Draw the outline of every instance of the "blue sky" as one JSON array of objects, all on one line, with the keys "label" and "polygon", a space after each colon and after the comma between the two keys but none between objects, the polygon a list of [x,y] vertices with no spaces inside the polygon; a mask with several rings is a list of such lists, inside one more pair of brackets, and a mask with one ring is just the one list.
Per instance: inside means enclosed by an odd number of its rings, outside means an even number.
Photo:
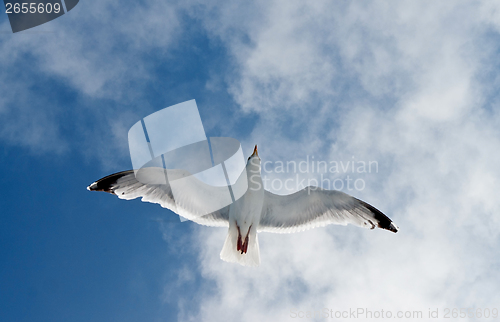
[{"label": "blue sky", "polygon": [[[205,87],[209,73],[224,69],[224,49],[216,42],[210,43],[206,34],[186,17],[182,22],[184,40],[178,40],[175,45],[121,53],[127,47],[128,37],[115,41],[117,48],[106,52],[96,52],[96,58],[104,65],[113,65],[115,50],[122,60],[133,60],[139,55],[137,64],[130,63],[130,71],[141,65],[145,70],[140,77],[124,77],[121,84],[105,85],[98,89],[106,93],[84,93],[72,81],[78,83],[81,76],[56,75],[43,69],[43,58],[30,48],[13,52],[13,63],[2,63],[3,74],[2,97],[14,90],[15,94],[2,103],[2,165],[2,189],[1,208],[3,222],[1,236],[1,315],[3,321],[111,321],[143,321],[176,320],[179,301],[192,302],[205,284],[196,272],[196,251],[192,252],[188,237],[192,229],[192,223],[182,223],[171,212],[154,205],[146,205],[137,200],[127,203],[107,195],[87,192],[86,186],[102,176],[131,167],[126,146],[128,128],[140,118],[166,106],[194,98],[201,104],[218,103],[200,111],[204,117],[220,105],[227,109],[228,117],[234,104],[225,91],[207,91]],[[85,7],[91,4],[82,1],[69,15],[35,29],[52,32],[39,35],[32,30],[17,34],[3,33],[2,48],[9,48],[19,41],[28,44],[41,36],[44,42],[55,42],[58,37],[63,44],[75,34],[63,35],[57,31],[87,15]],[[243,131],[251,131],[251,115],[238,120]],[[188,281],[183,281],[179,274],[186,266],[194,270]],[[93,36],[89,34],[80,40],[82,47],[92,46]],[[214,136],[223,134],[226,128],[214,127],[206,132]],[[64,49],[64,45],[45,48],[47,56]],[[163,221],[162,230],[168,230],[170,240],[163,240],[159,221]],[[116,23],[106,17],[102,27],[107,28]],[[7,16],[2,19],[2,30],[8,31]],[[90,85],[99,76],[85,75]],[[83,32],[90,26],[81,24],[78,32]],[[87,22],[92,25],[97,17],[92,17]],[[101,67],[91,64],[90,68],[96,70]],[[67,65],[79,64],[70,60]],[[113,75],[112,83],[120,76]],[[112,125],[115,118],[119,124]]]},{"label": "blue sky", "polygon": [[[83,0],[68,14],[33,29],[11,35],[6,14],[0,17],[0,157],[2,161],[0,211],[0,317],[2,321],[149,321],[292,320],[291,311],[362,308],[395,312],[468,307],[498,309],[498,269],[500,161],[499,65],[500,5],[487,1],[462,1],[446,3],[402,1],[369,2],[325,1],[306,2],[281,0],[240,2],[203,1],[103,1]],[[307,156],[326,161],[378,161],[379,172],[330,174],[330,179],[350,177],[365,180],[364,190],[345,191],[378,207],[402,228],[396,235],[380,230],[370,231],[350,226],[332,226],[291,235],[260,234],[262,266],[248,269],[219,260],[226,229],[201,227],[191,222],[180,223],[174,214],[156,205],[120,200],[106,193],[90,193],[85,188],[96,179],[131,167],[127,144],[127,130],[138,120],[160,109],[195,98],[208,136],[227,136],[239,139],[247,155],[257,142],[263,161],[303,161]],[[269,179],[285,179],[295,174],[268,173]]]}]

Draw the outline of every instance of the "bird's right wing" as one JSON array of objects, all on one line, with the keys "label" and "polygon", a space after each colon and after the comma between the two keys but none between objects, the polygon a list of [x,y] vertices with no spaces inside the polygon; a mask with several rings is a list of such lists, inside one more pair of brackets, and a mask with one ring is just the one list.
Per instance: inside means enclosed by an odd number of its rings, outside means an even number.
[{"label": "bird's right wing", "polygon": [[[211,226],[228,227],[229,209],[229,205],[207,214],[206,207],[200,199],[210,199],[218,189],[229,189],[226,187],[214,187],[197,180],[190,181],[195,187],[191,186],[183,191],[176,191],[175,198],[170,184],[159,184],[143,183],[138,181],[133,170],[129,170],[107,176],[91,184],[87,189],[91,191],[104,191],[115,195],[121,199],[129,200],[141,197],[143,202],[159,203],[162,207],[169,209],[187,219],[203,225]],[[169,170],[168,178],[172,180],[189,177],[192,175],[185,170]],[[166,176],[163,168],[146,168],[146,174],[152,178]],[[196,198],[190,193],[191,189],[196,189],[196,196],[202,195],[205,198]]]},{"label": "bird's right wing", "polygon": [[398,229],[387,216],[374,207],[358,199],[339,191],[331,190],[326,190],[316,187],[309,187],[289,195],[277,195],[265,190],[264,201],[260,223],[258,231],[280,233],[291,233],[305,230],[330,224],[338,224],[342,225],[353,224],[358,226],[372,229],[376,227],[389,230],[396,233]]}]

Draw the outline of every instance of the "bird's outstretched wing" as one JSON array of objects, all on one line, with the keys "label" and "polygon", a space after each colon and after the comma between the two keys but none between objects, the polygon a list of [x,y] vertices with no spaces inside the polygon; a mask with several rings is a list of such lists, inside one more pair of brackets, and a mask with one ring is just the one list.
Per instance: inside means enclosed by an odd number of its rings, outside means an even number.
[{"label": "bird's outstretched wing", "polygon": [[[104,191],[115,195],[122,199],[129,200],[141,197],[143,202],[159,203],[162,207],[169,209],[187,219],[206,226],[228,227],[229,210],[229,206],[207,214],[202,203],[200,205],[198,198],[193,198],[188,191],[180,195],[176,193],[175,200],[170,184],[159,184],[143,183],[138,181],[133,170],[129,170],[107,176],[91,184],[87,189],[91,191]],[[209,198],[213,191],[214,187],[198,182],[196,188],[196,194],[206,193]],[[160,168],[148,168],[148,175],[152,177],[165,176],[164,169]],[[179,178],[190,176],[191,174],[183,170],[169,170],[169,179],[173,174]]]},{"label": "bird's outstretched wing", "polygon": [[326,190],[316,187],[308,187],[293,194],[281,196],[265,191],[264,203],[260,222],[259,231],[278,233],[291,233],[305,230],[330,224],[338,224],[343,225],[352,224],[363,227],[373,229],[376,227],[389,230],[393,232],[397,232],[398,228],[387,216],[374,207],[358,199],[339,191],[331,190]]}]

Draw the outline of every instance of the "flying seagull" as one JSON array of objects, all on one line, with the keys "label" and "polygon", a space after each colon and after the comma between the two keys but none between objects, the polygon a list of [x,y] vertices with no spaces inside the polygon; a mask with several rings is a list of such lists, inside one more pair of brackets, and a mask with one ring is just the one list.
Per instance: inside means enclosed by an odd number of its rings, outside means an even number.
[{"label": "flying seagull", "polygon": [[[261,177],[261,162],[256,145],[253,153],[248,159],[246,166],[248,189],[243,196],[230,205],[211,213],[201,215],[196,200],[191,200],[189,194],[178,196],[174,199],[171,187],[167,184],[142,183],[137,180],[133,170],[124,171],[107,176],[91,184],[87,189],[91,191],[103,191],[117,195],[121,199],[129,200],[141,197],[143,202],[156,203],[190,220],[202,225],[221,227],[228,227],[228,233],[219,257],[224,261],[238,263],[245,266],[260,266],[260,256],[257,232],[292,233],[332,224],[346,225],[351,224],[371,229],[377,227],[397,233],[398,227],[387,216],[371,205],[342,192],[334,190],[326,190],[316,187],[308,187],[289,195],[277,195],[264,189]],[[152,168],[151,175],[163,175],[163,168]],[[187,175],[180,170],[179,177]]]}]

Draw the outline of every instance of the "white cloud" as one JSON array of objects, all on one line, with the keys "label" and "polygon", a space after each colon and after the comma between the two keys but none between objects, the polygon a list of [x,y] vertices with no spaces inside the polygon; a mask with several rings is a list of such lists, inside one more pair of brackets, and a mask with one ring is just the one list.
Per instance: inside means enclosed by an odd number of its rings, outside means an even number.
[{"label": "white cloud", "polygon": [[[24,98],[23,93],[42,79],[32,80],[21,62],[32,61],[37,75],[57,79],[88,99],[108,99],[121,103],[138,99],[126,79],[148,79],[148,53],[153,50],[169,51],[182,34],[177,13],[186,12],[203,25],[212,38],[223,43],[231,58],[228,75],[218,76],[206,86],[220,86],[223,78],[243,113],[256,113],[259,120],[250,137],[242,140],[247,149],[257,142],[262,160],[300,159],[310,154],[321,160],[350,160],[352,156],[364,160],[378,160],[380,172],[366,176],[367,188],[355,194],[384,211],[402,228],[397,235],[384,231],[367,231],[354,227],[329,227],[292,235],[260,234],[262,266],[256,269],[227,264],[218,258],[226,231],[200,227],[193,237],[199,250],[203,278],[215,282],[217,292],[203,297],[194,313],[179,303],[183,320],[258,319],[290,320],[290,310],[369,308],[375,310],[423,310],[425,315],[429,308],[462,307],[491,308],[499,302],[496,252],[500,220],[496,213],[500,154],[497,150],[500,142],[497,88],[498,46],[490,40],[498,37],[500,9],[496,2],[355,2],[259,0],[243,2],[196,1],[171,4],[160,1],[145,5],[108,1],[81,2],[73,11],[52,23],[55,34],[17,34],[0,44],[2,51],[0,85],[1,140],[38,149],[43,137],[46,150],[63,152],[68,143],[61,139],[63,107],[49,101]],[[112,143],[88,148],[113,163],[124,147],[128,122],[138,118],[130,108],[111,107],[113,114],[91,109],[92,119],[111,127]],[[179,279],[190,282],[192,271],[180,268]],[[70,18],[75,28],[62,28]]]},{"label": "white cloud", "polygon": [[[65,123],[82,120],[71,120],[69,116],[83,119],[88,118],[97,123],[102,122],[117,125],[117,119],[130,114],[130,100],[142,107],[141,92],[134,90],[133,86],[149,79],[151,66],[148,56],[156,50],[168,56],[171,46],[178,40],[181,33],[180,20],[175,4],[158,1],[143,4],[135,2],[111,1],[87,1],[78,5],[69,13],[36,29],[3,36],[0,45],[2,56],[0,63],[3,72],[0,78],[0,111],[4,116],[0,121],[3,129],[0,133],[0,139],[9,144],[25,146],[37,153],[44,151],[61,151],[61,146],[66,146],[70,143],[62,132]],[[77,103],[86,100],[88,110],[80,111],[74,106],[60,106],[58,88],[51,94],[44,85],[48,82],[53,82],[73,93],[80,99]],[[95,135],[98,130],[103,136],[109,133],[96,129],[80,129]],[[103,150],[122,143],[117,139],[108,146],[102,145]],[[103,99],[110,103],[105,108],[92,104],[103,104]],[[96,149],[99,143],[94,140],[92,150]],[[7,22],[2,25],[2,29],[9,29]],[[125,150],[115,152],[127,153]]]},{"label": "white cloud", "polygon": [[218,291],[203,302],[198,316],[209,322],[224,317],[249,321],[259,319],[290,320],[290,310],[368,308],[375,310],[422,310],[425,318],[429,308],[452,308],[459,307],[494,308],[499,298],[494,286],[499,282],[496,272],[499,264],[494,250],[499,240],[498,197],[500,171],[498,167],[500,138],[498,113],[493,106],[498,100],[491,96],[498,81],[481,78],[498,57],[489,39],[498,29],[497,4],[472,2],[448,3],[422,2],[339,2],[258,1],[244,4],[247,15],[235,19],[231,13],[244,9],[213,3],[207,6],[218,20],[208,19],[204,22],[213,35],[223,40],[237,63],[237,75],[231,78],[231,92],[244,110],[258,112],[261,120],[246,143],[259,142],[262,159],[285,160],[314,154],[317,158],[336,160],[354,155],[379,162],[381,172],[367,177],[367,189],[355,195],[384,210],[402,229],[396,236],[384,231],[366,231],[353,227],[329,227],[293,235],[260,234],[262,266],[255,270],[224,263],[218,259],[225,232],[200,228],[199,242],[207,242],[201,259],[204,275],[216,283]]}]

